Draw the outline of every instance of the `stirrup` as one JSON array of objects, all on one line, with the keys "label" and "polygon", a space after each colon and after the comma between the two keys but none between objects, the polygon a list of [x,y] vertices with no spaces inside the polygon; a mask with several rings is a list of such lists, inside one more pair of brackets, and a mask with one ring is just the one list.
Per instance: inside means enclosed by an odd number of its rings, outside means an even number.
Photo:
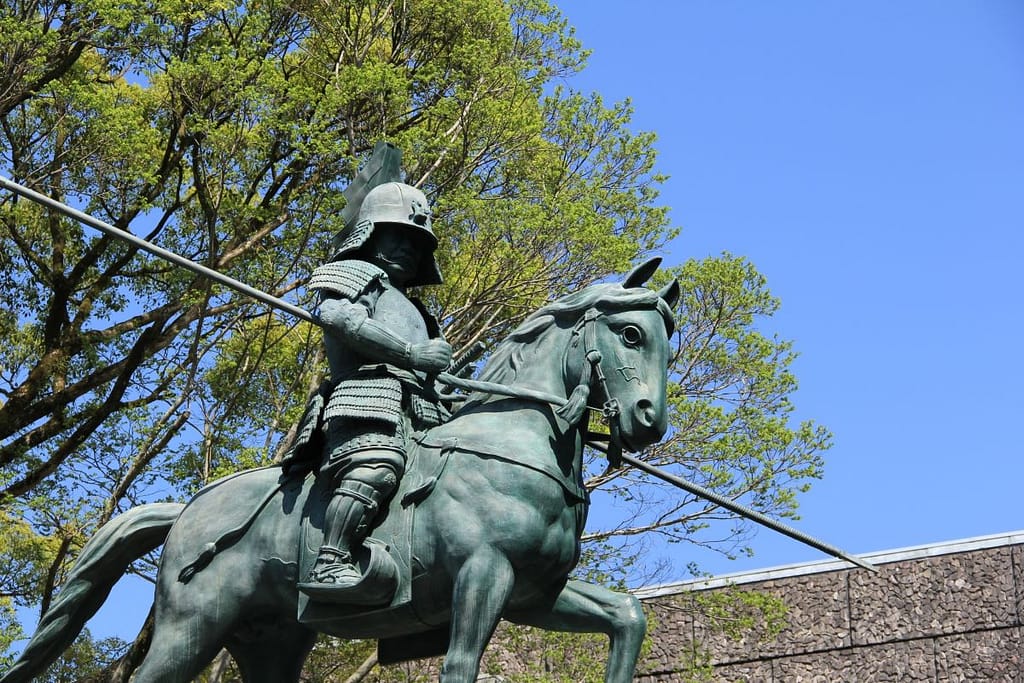
[{"label": "stirrup", "polygon": [[366,547],[369,556],[360,561],[360,566],[365,566],[361,572],[347,553],[331,546],[322,547],[307,582],[298,583],[297,587],[305,596],[316,601],[352,605],[381,606],[390,602],[398,587],[399,577],[398,566],[388,553],[387,545],[371,539]]}]

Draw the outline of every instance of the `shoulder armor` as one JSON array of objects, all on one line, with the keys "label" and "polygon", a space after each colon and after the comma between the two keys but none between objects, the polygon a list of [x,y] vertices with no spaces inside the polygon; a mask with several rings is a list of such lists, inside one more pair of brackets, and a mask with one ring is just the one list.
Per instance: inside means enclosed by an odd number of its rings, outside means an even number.
[{"label": "shoulder armor", "polygon": [[375,280],[387,282],[387,274],[377,266],[363,261],[352,259],[330,262],[319,267],[313,272],[309,285],[309,289],[331,292],[353,300],[360,296]]}]

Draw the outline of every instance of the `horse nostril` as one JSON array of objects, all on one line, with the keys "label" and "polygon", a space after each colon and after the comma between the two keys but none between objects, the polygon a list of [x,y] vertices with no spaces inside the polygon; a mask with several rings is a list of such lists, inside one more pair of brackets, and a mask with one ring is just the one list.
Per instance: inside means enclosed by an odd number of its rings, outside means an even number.
[{"label": "horse nostril", "polygon": [[641,399],[636,402],[634,409],[635,416],[638,422],[643,426],[647,428],[653,427],[656,423],[657,417],[653,404],[649,399]]}]

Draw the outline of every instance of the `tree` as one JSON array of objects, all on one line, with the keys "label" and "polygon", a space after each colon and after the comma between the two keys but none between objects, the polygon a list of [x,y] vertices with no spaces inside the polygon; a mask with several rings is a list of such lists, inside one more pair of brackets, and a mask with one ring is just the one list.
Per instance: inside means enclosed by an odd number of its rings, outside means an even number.
[{"label": "tree", "polygon": [[[545,0],[420,0],[416,2],[297,0],[89,0],[4,0],[0,19],[0,171],[29,186],[270,293],[309,303],[303,285],[340,228],[341,192],[374,142],[385,138],[403,149],[408,179],[431,196],[442,242],[438,253],[447,283],[425,293],[458,352],[478,341],[490,344],[545,300],[623,269],[675,236],[657,199],[654,135],[630,130],[631,106],[572,91],[561,83],[583,66],[586,55],[565,19]],[[23,520],[24,545],[0,545],[7,563],[28,547],[46,548],[4,598],[18,605],[46,603],[64,568],[90,531],[127,506],[155,499],[184,498],[220,474],[271,461],[286,447],[298,413],[324,371],[318,333],[106,236],[100,236],[25,201],[3,196],[0,206],[0,443],[0,495],[7,518]],[[757,323],[777,306],[751,264],[727,256],[679,268],[685,292],[673,369],[673,433],[647,456],[772,513],[793,514],[796,490],[818,472],[829,435],[818,426],[789,426],[790,346],[757,333]],[[591,531],[588,557],[610,569],[637,559],[628,544],[638,537],[713,543],[694,534],[720,512],[646,481],[628,470],[602,475],[596,470],[590,484],[633,507],[616,527]],[[638,580],[649,572],[641,563],[618,574]]]},{"label": "tree", "polygon": [[[670,365],[670,430],[666,439],[643,454],[650,463],[685,473],[685,478],[763,512],[784,517],[796,517],[796,494],[809,488],[809,481],[821,477],[823,463],[821,455],[832,444],[830,431],[812,422],[791,425],[792,405],[789,398],[798,385],[789,367],[795,357],[791,342],[761,333],[758,327],[778,309],[779,301],[769,293],[765,280],[747,260],[726,254],[714,259],[692,260],[673,271],[682,288],[675,354]],[[632,561],[653,538],[666,543],[695,543],[727,553],[752,552],[744,545],[747,522],[707,501],[653,484],[649,476],[628,467],[611,473],[595,474],[588,484],[615,501],[622,512],[617,525],[589,533],[585,538],[593,543],[591,550],[605,563],[621,559]],[[663,569],[648,563],[645,578],[649,581]],[[724,535],[720,524],[731,522]]]}]

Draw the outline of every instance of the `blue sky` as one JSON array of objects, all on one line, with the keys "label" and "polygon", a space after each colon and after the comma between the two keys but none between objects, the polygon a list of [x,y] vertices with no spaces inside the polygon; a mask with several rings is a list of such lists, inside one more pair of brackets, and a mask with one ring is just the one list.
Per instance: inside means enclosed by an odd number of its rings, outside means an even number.
[{"label": "blue sky", "polygon": [[[670,176],[661,196],[682,232],[665,257],[670,264],[726,251],[749,258],[766,277],[783,310],[763,327],[795,342],[800,390],[794,397],[798,419],[815,419],[835,432],[823,480],[800,498],[800,529],[851,552],[859,553],[1023,529],[1020,392],[1024,382],[1021,264],[1024,253],[1024,3],[1008,0],[757,2],[617,2],[566,0],[556,2],[592,53],[587,69],[568,83],[578,89],[599,91],[608,101],[633,100],[635,129],[658,133],[659,169]],[[691,559],[715,574],[825,558],[825,555],[765,529],[753,539],[754,558],[730,561],[681,545],[671,550],[680,571]]]},{"label": "blue sky", "polygon": [[[764,328],[794,341],[800,356],[793,367],[802,387],[794,398],[798,419],[814,419],[834,431],[836,445],[827,454],[826,476],[801,498],[799,529],[856,553],[1023,529],[1020,405],[1024,375],[1021,267],[1024,227],[1024,5],[1016,0],[748,2],[682,2],[565,0],[557,2],[592,55],[587,69],[567,85],[602,93],[606,101],[633,100],[635,128],[658,133],[659,170],[670,175],[661,195],[682,233],[665,256],[673,264],[726,251],[749,258],[766,277],[783,308]],[[681,544],[670,551],[680,577],[691,560],[714,574],[824,558],[822,554],[766,529],[753,538],[754,557],[731,561]],[[152,589],[138,581],[119,590],[91,626],[96,634],[132,638],[148,608]]]}]

